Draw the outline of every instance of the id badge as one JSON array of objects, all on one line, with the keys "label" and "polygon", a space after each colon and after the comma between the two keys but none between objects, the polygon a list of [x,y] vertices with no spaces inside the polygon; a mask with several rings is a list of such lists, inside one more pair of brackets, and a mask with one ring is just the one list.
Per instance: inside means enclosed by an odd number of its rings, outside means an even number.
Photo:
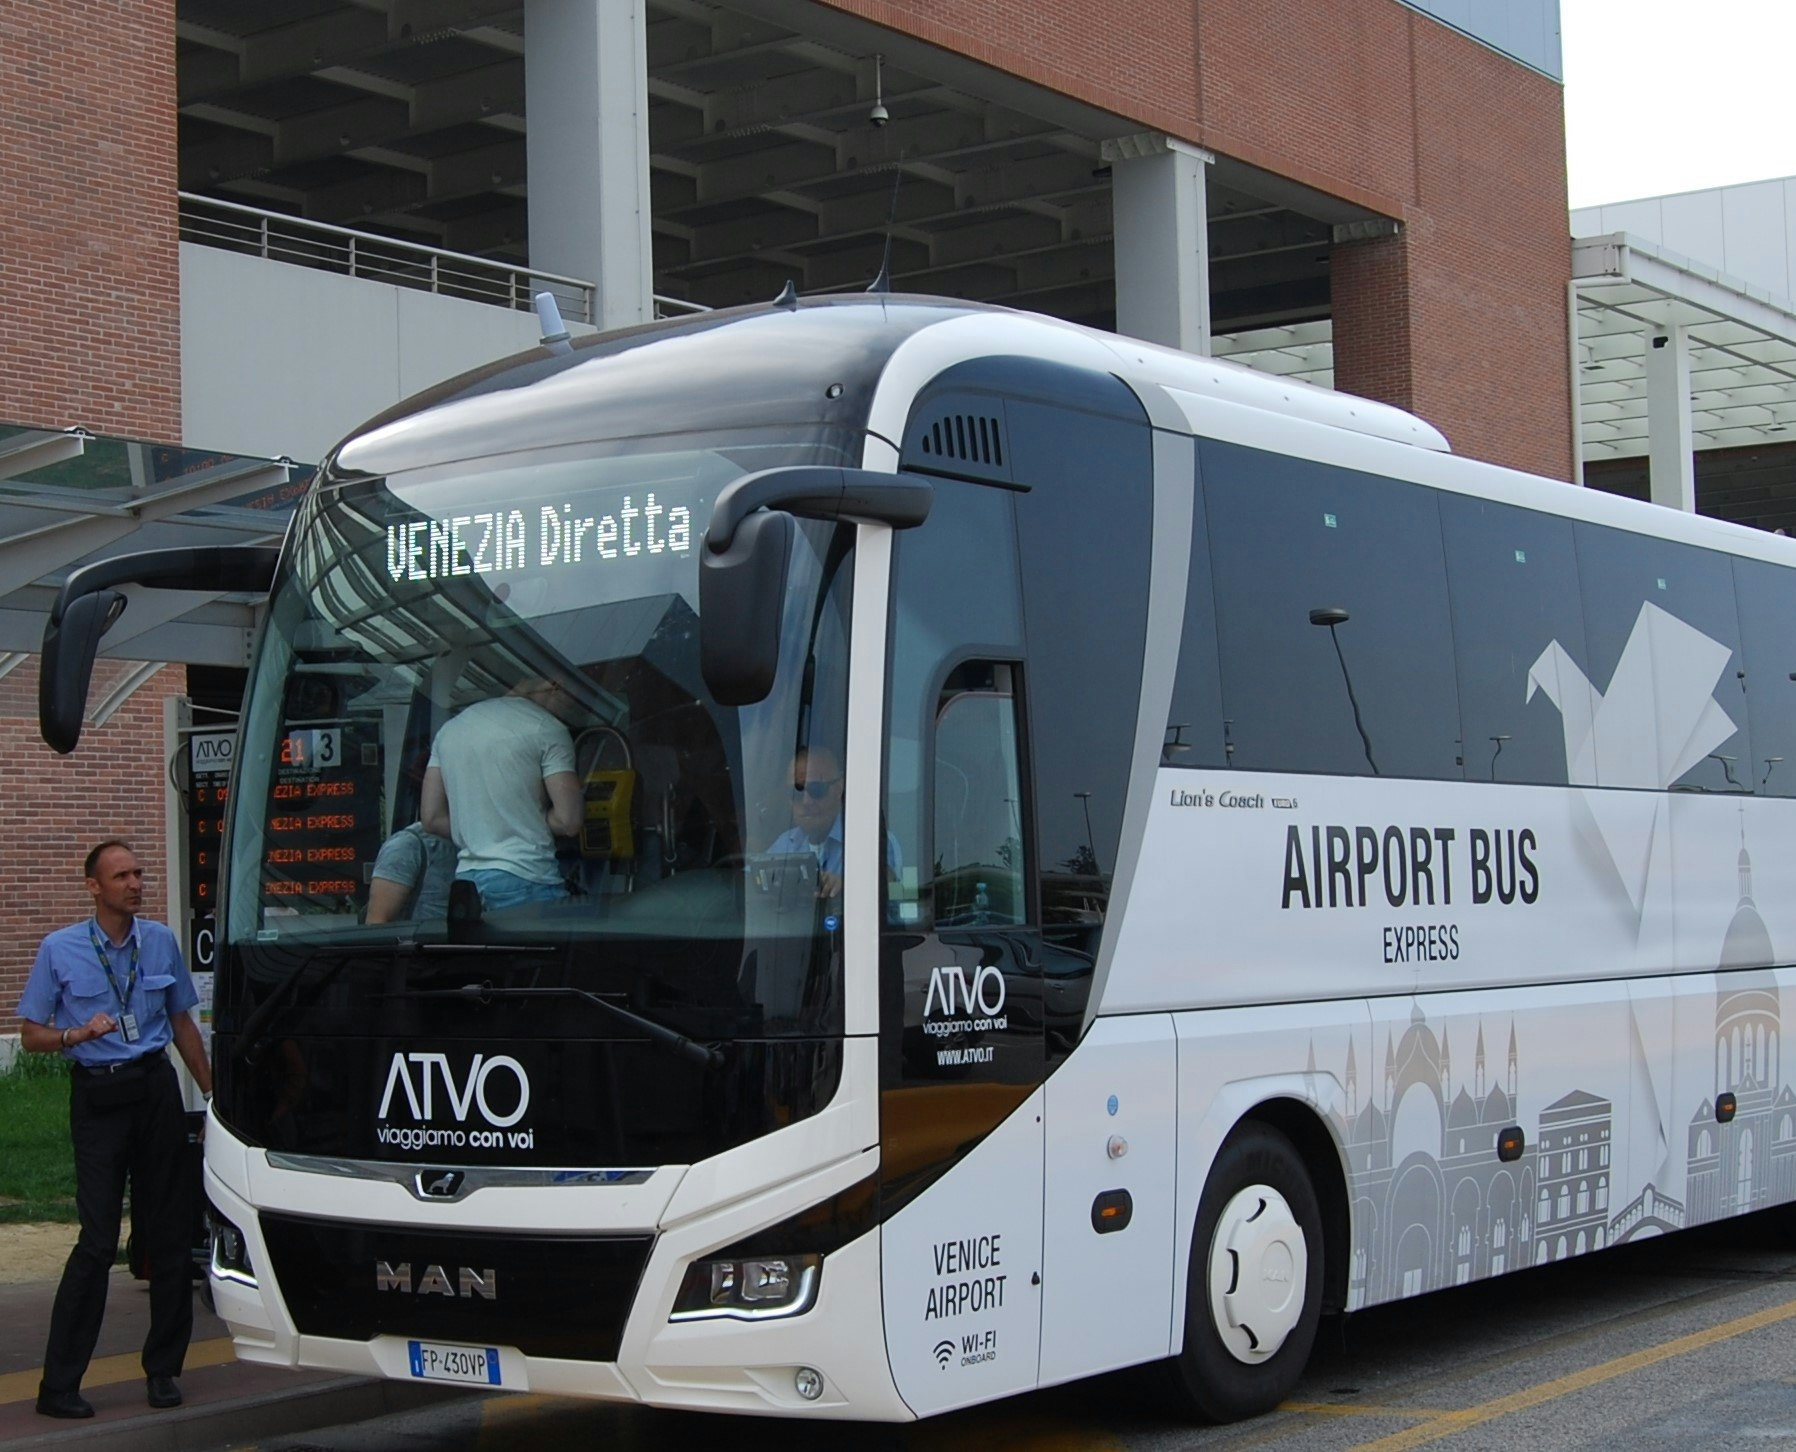
[{"label": "id badge", "polygon": [[135,1014],[127,1012],[120,1015],[118,1022],[120,1032],[124,1042],[128,1044],[135,1044],[139,1038],[139,1030]]}]

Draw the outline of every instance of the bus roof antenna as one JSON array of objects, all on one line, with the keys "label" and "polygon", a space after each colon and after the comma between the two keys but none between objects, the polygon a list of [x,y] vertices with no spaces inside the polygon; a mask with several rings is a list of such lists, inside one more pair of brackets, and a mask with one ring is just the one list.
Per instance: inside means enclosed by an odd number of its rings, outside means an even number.
[{"label": "bus roof antenna", "polygon": [[799,299],[799,295],[793,280],[788,278],[772,305],[776,307],[796,310]]},{"label": "bus roof antenna", "polygon": [[886,294],[892,291],[891,266],[893,231],[895,227],[898,192],[904,175],[901,166],[894,163],[894,184],[890,205],[881,266],[875,278],[865,291],[870,294]]},{"label": "bus roof antenna", "polygon": [[570,335],[562,318],[554,295],[546,290],[534,294],[534,306],[541,328],[540,344],[556,354],[571,354]]}]

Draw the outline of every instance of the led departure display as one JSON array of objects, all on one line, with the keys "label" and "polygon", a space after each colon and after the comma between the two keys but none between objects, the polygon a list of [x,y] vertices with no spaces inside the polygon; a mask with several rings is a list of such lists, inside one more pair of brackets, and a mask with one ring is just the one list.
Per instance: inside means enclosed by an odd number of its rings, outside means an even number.
[{"label": "led departure display", "polygon": [[264,903],[303,912],[356,910],[381,841],[380,809],[381,801],[380,754],[374,728],[353,720],[322,726],[292,729],[280,741],[267,820],[262,883]]},{"label": "led departure display", "polygon": [[186,795],[186,808],[188,961],[195,972],[211,972],[215,966],[215,920],[219,854],[229,790],[228,784],[235,744],[234,732],[208,732],[196,734],[189,742],[190,772]]}]

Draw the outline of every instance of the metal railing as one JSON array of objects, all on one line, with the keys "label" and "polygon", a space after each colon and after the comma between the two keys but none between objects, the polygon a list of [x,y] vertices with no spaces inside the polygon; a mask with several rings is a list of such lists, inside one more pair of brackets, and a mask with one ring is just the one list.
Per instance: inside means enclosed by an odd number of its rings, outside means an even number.
[{"label": "metal railing", "polygon": [[[335,273],[523,311],[531,310],[535,292],[550,291],[567,322],[594,323],[595,284],[584,280],[421,245],[181,191],[178,195],[181,240]],[[657,317],[676,312],[708,310],[701,305],[657,295],[654,300]]]}]

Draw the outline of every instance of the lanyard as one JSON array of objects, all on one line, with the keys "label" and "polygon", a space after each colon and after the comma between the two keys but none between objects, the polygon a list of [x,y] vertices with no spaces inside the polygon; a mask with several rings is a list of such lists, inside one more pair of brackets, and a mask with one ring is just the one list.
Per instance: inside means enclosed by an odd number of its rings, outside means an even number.
[{"label": "lanyard", "polygon": [[122,1012],[130,1013],[129,998],[137,983],[139,967],[139,940],[134,930],[131,936],[131,966],[125,989],[121,993],[102,940],[93,923],[90,920],[90,939],[105,975],[114,993],[118,997]]}]

